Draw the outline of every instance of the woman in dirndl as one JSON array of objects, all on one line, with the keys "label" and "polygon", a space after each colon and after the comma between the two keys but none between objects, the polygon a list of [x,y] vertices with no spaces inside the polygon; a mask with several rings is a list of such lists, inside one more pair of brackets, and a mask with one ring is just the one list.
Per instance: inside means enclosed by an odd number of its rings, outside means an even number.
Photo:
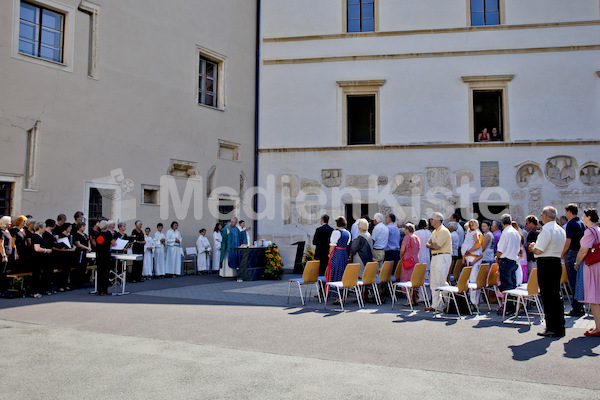
[{"label": "woman in dirndl", "polygon": [[[340,216],[335,220],[336,222],[337,229],[332,232],[330,240],[329,260],[326,275],[326,282],[332,282],[341,281],[348,262],[348,246],[351,240],[351,234],[344,228],[347,226],[345,217]],[[332,290],[328,297],[338,298],[337,291]],[[339,304],[339,298],[333,303],[335,304]],[[326,290],[329,291],[329,286],[326,286]]]}]

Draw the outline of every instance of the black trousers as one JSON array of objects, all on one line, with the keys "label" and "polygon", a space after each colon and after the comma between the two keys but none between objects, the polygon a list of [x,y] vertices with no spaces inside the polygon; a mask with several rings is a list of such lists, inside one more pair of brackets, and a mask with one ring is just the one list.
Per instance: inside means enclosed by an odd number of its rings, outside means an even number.
[{"label": "black trousers", "polygon": [[538,281],[540,290],[540,297],[544,310],[547,330],[559,334],[565,334],[565,329],[564,308],[560,288],[560,283],[562,272],[561,258],[555,257],[539,257],[537,260]]},{"label": "black trousers", "polygon": [[97,258],[97,274],[96,278],[98,281],[98,293],[106,293],[108,292],[110,273],[113,264],[113,260],[110,259],[110,255],[105,255]]}]

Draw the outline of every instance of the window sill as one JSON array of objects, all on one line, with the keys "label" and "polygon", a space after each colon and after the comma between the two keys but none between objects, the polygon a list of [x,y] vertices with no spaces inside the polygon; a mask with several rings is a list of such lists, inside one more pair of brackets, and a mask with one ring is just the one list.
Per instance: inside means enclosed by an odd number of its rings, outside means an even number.
[{"label": "window sill", "polygon": [[13,58],[52,68],[68,72],[73,72],[73,65],[61,63],[35,56],[23,53],[19,51],[13,54]]},{"label": "window sill", "polygon": [[197,105],[201,107],[210,109],[223,112],[225,111],[225,109],[224,107],[222,108],[206,105],[201,103],[197,103]]},{"label": "window sill", "polygon": [[140,205],[151,206],[160,206],[160,204],[156,203],[147,203],[141,202]]}]

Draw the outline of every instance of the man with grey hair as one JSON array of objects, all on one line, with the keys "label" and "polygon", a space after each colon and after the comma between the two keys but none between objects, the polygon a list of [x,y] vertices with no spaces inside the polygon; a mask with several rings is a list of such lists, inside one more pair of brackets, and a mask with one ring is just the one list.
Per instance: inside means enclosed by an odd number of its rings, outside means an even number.
[{"label": "man with grey hair", "polygon": [[374,220],[375,226],[372,233],[373,245],[373,261],[378,262],[377,272],[377,276],[379,276],[385,257],[385,249],[388,243],[389,233],[388,229],[384,223],[384,216],[380,213],[376,213],[374,216]]},{"label": "man with grey hair", "polygon": [[561,296],[560,282],[562,274],[562,269],[561,256],[566,240],[566,233],[556,222],[556,218],[557,210],[551,206],[545,206],[542,212],[542,219],[543,225],[542,230],[538,237],[536,242],[530,244],[530,249],[537,259],[538,282],[540,291],[540,296],[544,310],[546,325],[546,331],[537,333],[539,336],[550,337],[561,337],[565,336],[564,305]]},{"label": "man with grey hair", "polygon": [[441,295],[436,289],[447,284],[446,280],[452,261],[452,241],[450,232],[443,224],[443,215],[438,212],[434,212],[431,217],[431,225],[435,228],[427,242],[426,247],[431,250],[431,259],[429,280],[432,291],[432,301],[431,306],[426,308],[427,311],[441,310],[443,305]]},{"label": "man with grey hair", "polygon": [[496,260],[499,266],[499,273],[500,283],[499,290],[503,291],[515,289],[516,285],[516,272],[518,268],[519,256],[521,249],[521,236],[517,230],[512,227],[512,217],[508,214],[503,214],[501,218],[501,223],[503,228],[498,245],[496,255]]}]

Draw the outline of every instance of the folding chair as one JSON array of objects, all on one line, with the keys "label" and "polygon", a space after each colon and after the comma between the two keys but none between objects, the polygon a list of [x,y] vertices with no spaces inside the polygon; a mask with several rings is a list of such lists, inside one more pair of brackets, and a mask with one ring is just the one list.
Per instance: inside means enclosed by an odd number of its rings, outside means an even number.
[{"label": "folding chair", "polygon": [[493,263],[488,274],[487,280],[487,284],[483,291],[489,304],[489,297],[487,292],[492,291],[496,296],[497,301],[499,306],[501,306],[501,302],[500,298],[496,294],[497,285],[499,278],[499,267],[498,263]]},{"label": "folding chair", "polygon": [[392,283],[392,279],[393,261],[385,261],[380,272],[380,276],[376,280],[376,284],[387,284],[388,291],[390,294],[390,296],[394,296],[393,292]]},{"label": "folding chair", "polygon": [[[391,282],[394,283],[399,281],[400,279],[402,268],[403,268],[401,259],[399,260],[396,266],[394,273],[391,277]],[[393,263],[392,261],[388,261],[393,264]]]},{"label": "folding chair", "polygon": [[[347,265],[342,277],[342,281],[328,282],[325,284],[330,288],[336,288],[340,302],[342,310],[344,310],[344,300],[346,299],[348,290],[354,289],[358,300],[359,308],[364,307],[362,303],[362,298],[360,288],[358,285],[358,276],[360,268],[360,264],[356,263],[352,263]],[[325,308],[326,308],[328,296],[328,291],[326,291],[325,298]],[[345,295],[342,297],[342,293]]]},{"label": "folding chair", "polygon": [[[466,267],[461,270],[457,286],[445,286],[439,287],[435,289],[441,292],[442,298],[444,294],[449,294],[454,302],[459,319],[461,316],[456,298],[457,294],[458,295],[465,298],[470,313],[472,316],[470,305],[470,301],[468,297],[468,280],[471,273],[472,267]],[[448,308],[450,303],[448,302]]]},{"label": "folding chair", "polygon": [[[299,290],[302,303],[302,305],[305,305],[304,297],[303,295],[301,285],[309,285],[314,283],[317,287],[317,292],[319,303],[321,303],[321,299],[319,287],[321,283],[318,276],[320,263],[319,261],[308,261],[305,266],[302,278],[289,279],[288,294],[287,303],[289,303],[289,300],[292,282],[296,282]],[[312,286],[311,290],[306,297],[308,299],[312,292]],[[308,287],[305,289],[308,290]]]},{"label": "folding chair", "polygon": [[381,301],[377,284],[376,276],[378,263],[376,262],[368,262],[365,266],[362,278],[363,279],[358,281],[358,286],[362,287],[370,285],[374,293],[375,299],[377,305],[381,305]]},{"label": "folding chair", "polygon": [[194,274],[198,273],[197,272],[197,251],[196,247],[185,247],[185,251],[182,262],[183,264],[183,271],[184,275],[187,274],[187,269],[186,264],[192,263],[194,267]]},{"label": "folding chair", "polygon": [[458,280],[462,267],[462,258],[461,260],[460,258],[455,261],[453,269],[451,274],[449,274],[448,281],[449,283],[455,282]]},{"label": "folding chair", "polygon": [[[533,300],[538,310],[539,315],[542,316],[541,303],[539,297],[539,290],[537,274],[537,269],[533,269],[531,273],[528,281],[526,290],[518,288],[510,290],[504,291],[505,297],[505,306],[503,312],[503,322],[505,321],[506,305],[508,304],[510,295],[517,297],[516,305],[515,320],[518,316],[520,304],[523,304],[528,322],[531,326],[531,323],[525,302],[528,300]],[[512,299],[513,303],[516,300]]]},{"label": "folding chair", "polygon": [[[425,278],[427,265],[424,263],[420,263],[415,265],[411,277],[411,281],[402,282],[398,282],[394,283],[394,295],[392,299],[392,308],[393,310],[395,295],[395,291],[399,288],[405,288],[407,291],[407,297],[412,311],[414,311],[412,301],[412,297],[413,291],[417,288],[421,288],[425,289]],[[425,291],[424,295],[425,303],[426,307],[429,307],[428,297]]]},{"label": "folding chair", "polygon": [[562,272],[560,284],[561,288],[561,292],[565,294],[570,303],[571,302],[568,289],[568,277],[565,263],[563,261],[562,266]]},{"label": "folding chair", "polygon": [[[487,295],[483,289],[487,286],[488,279],[489,263],[485,263],[480,265],[477,277],[475,283],[469,282],[468,286],[470,290],[480,290],[484,295],[489,311],[491,309]],[[479,314],[479,309],[478,304],[475,305]]]}]

